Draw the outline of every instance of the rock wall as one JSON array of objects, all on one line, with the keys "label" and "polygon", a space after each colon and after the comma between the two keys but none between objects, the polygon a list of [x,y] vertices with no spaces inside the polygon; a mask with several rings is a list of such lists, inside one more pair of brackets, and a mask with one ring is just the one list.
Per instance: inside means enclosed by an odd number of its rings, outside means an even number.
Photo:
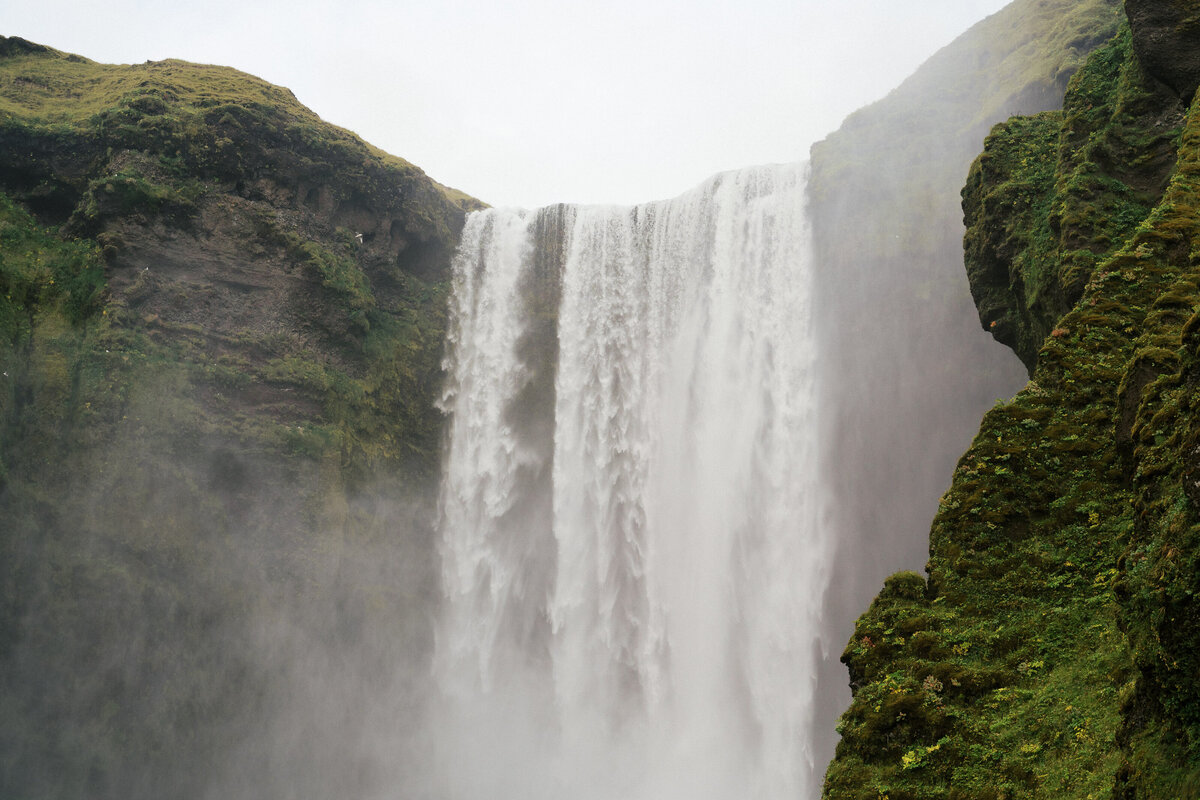
[{"label": "rock wall", "polygon": [[986,413],[976,441],[961,459],[933,523],[927,572],[894,575],[860,621],[843,657],[851,672],[854,701],[841,722],[842,741],[827,776],[826,797],[1196,797],[1200,787],[1196,689],[1196,513],[1190,481],[1195,453],[1194,370],[1198,267],[1193,241],[1200,223],[1196,198],[1197,120],[1188,90],[1137,57],[1147,46],[1137,25],[1095,52],[1069,85],[1063,111],[1013,119],[992,132],[964,190],[968,271],[983,321],[998,337],[1013,344],[1033,373],[1024,391]]},{"label": "rock wall", "polygon": [[300,785],[315,796],[373,796],[420,763],[415,707],[432,635],[429,617],[436,570],[431,524],[442,420],[434,405],[439,389],[449,262],[470,198],[437,185],[417,169],[324,122],[284,90],[233,70],[174,61],[110,67],[10,37],[0,46],[0,520],[0,794],[12,797],[292,797]]},{"label": "rock wall", "polygon": [[[814,242],[817,250],[816,301],[823,417],[829,421],[822,470],[833,494],[824,523],[836,531],[838,548],[828,605],[829,618],[845,626],[845,636],[888,574],[900,568],[921,569],[927,558],[929,525],[959,456],[978,429],[980,416],[999,398],[1012,396],[1027,378],[1014,356],[981,331],[962,263],[962,214],[957,194],[989,128],[1016,110],[1031,113],[1060,107],[1067,81],[1093,48],[1110,38],[1118,23],[1119,5],[1115,0],[1042,2],[1021,0],[984,21],[932,58],[888,97],[853,114],[837,132],[813,147],[811,186]],[[849,698],[830,692],[824,713],[818,717],[819,740],[832,742],[827,733]],[[844,671],[833,652],[827,665],[827,686],[843,682]]]}]

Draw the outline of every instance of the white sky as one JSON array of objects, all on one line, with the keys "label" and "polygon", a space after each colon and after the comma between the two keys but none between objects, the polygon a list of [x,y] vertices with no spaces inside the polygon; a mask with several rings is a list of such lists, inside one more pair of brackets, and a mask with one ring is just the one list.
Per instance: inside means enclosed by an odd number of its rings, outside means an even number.
[{"label": "white sky", "polygon": [[850,112],[883,96],[934,52],[1009,0],[520,0],[358,0],[348,2],[225,0],[194,2],[128,0],[11,0],[0,13],[0,31],[104,62],[132,63],[173,57],[232,66],[285,86],[326,120],[353,130],[372,143],[419,165],[432,177],[496,205],[538,206],[555,202],[635,202],[674,196],[718,171],[748,165],[801,159]]}]

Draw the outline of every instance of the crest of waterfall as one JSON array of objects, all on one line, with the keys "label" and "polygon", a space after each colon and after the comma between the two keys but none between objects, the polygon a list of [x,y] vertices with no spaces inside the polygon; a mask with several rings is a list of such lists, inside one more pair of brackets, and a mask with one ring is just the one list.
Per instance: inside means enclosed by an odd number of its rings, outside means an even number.
[{"label": "crest of waterfall", "polygon": [[809,745],[830,541],[819,523],[814,358],[810,318],[812,269],[803,164],[754,168],[719,175],[679,198],[629,208],[552,206],[533,212],[491,209],[469,215],[455,263],[443,406],[450,420],[441,503],[442,612],[437,631],[435,673],[442,691],[436,735],[437,796],[460,798],[793,798],[809,796],[820,784]]}]

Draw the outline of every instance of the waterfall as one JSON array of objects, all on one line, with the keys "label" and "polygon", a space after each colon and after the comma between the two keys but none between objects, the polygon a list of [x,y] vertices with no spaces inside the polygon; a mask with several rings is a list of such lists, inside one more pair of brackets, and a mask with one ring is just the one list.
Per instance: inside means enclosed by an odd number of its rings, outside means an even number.
[{"label": "waterfall", "polygon": [[803,164],[753,168],[719,175],[679,198],[627,208],[553,206],[536,211],[486,210],[470,214],[454,264],[443,408],[450,418],[440,510],[443,606],[436,639],[435,796],[469,800],[805,798],[820,785],[810,742],[830,542],[820,523],[810,297],[812,271]]}]

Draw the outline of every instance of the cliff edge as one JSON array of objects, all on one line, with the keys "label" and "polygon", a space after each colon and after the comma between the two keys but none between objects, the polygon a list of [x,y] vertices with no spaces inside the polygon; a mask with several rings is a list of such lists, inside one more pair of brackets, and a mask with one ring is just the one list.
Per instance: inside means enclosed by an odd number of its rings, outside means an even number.
[{"label": "cliff edge", "polygon": [[825,796],[911,798],[1194,798],[1200,795],[1200,618],[1194,598],[1200,586],[1196,484],[1199,427],[1195,401],[1200,268],[1200,119],[1192,99],[1195,84],[1139,55],[1152,49],[1191,54],[1191,27],[1176,20],[1150,25],[1129,2],[1130,22],[1071,79],[1063,110],[1012,119],[993,130],[963,192],[968,272],[984,326],[1015,349],[1032,372],[1026,389],[987,413],[974,443],[960,461],[933,523],[927,576],[895,574],[861,620],[842,657],[851,673],[854,701],[840,723],[843,739],[827,776]]}]

